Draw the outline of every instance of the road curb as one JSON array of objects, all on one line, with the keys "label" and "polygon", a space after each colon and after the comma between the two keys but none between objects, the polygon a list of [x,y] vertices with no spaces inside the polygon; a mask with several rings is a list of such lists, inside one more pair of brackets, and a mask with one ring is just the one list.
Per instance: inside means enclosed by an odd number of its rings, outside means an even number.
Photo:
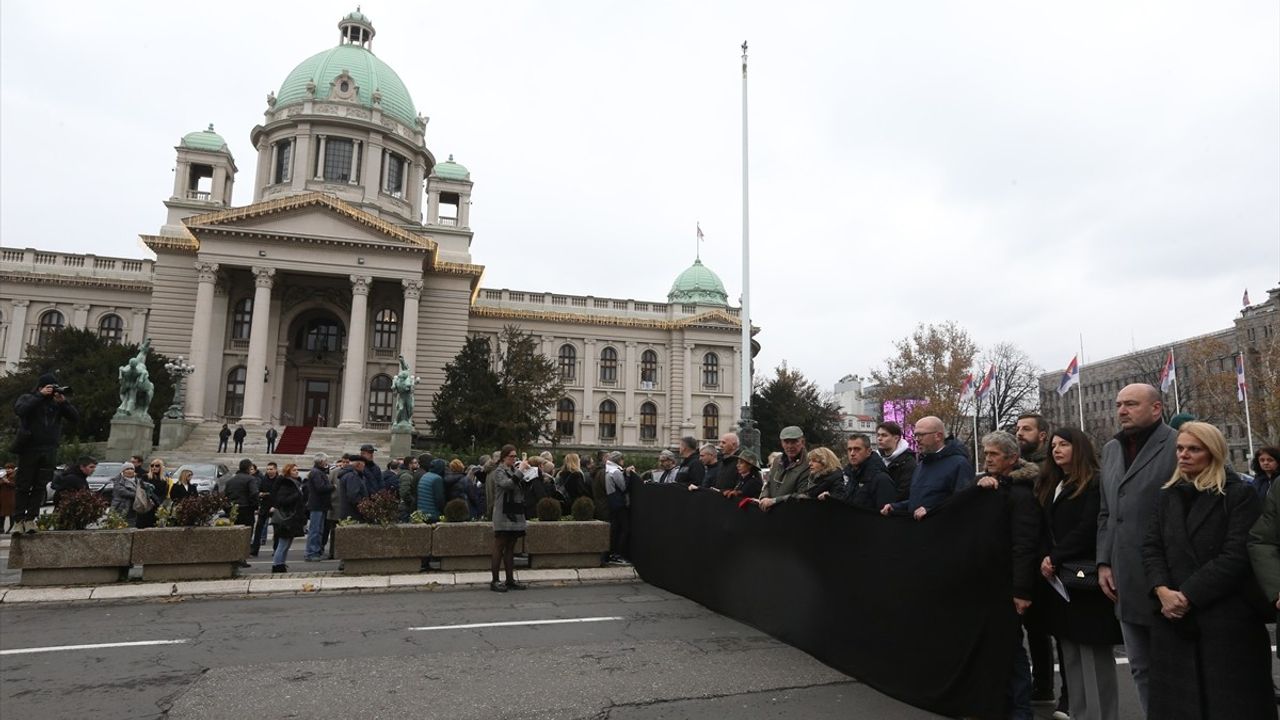
[{"label": "road curb", "polygon": [[[0,589],[0,606],[11,607],[45,604],[79,604],[103,602],[171,600],[189,598],[233,597],[247,598],[298,595],[332,595],[348,593],[411,591],[438,591],[487,587],[491,578],[488,573],[466,572],[432,572],[407,575],[349,576],[290,574],[284,577],[244,576],[226,580],[206,581],[184,581],[173,583],[120,583],[97,586],[49,587],[12,587]],[[537,587],[635,582],[639,579],[633,567],[603,567],[577,570],[516,570],[517,581]]]}]

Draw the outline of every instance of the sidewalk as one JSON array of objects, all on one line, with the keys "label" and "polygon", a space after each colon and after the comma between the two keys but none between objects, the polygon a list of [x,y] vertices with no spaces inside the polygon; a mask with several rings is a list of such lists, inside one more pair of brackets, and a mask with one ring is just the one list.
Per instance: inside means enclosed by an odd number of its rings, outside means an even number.
[{"label": "sidewalk", "polygon": [[[224,597],[255,597],[352,592],[402,591],[406,590],[431,591],[458,588],[472,589],[487,588],[491,578],[490,572],[436,572],[402,575],[362,576],[345,576],[333,574],[286,573],[273,576],[240,577],[224,580],[153,583],[131,582],[96,586],[52,587],[0,587],[0,605],[36,603],[100,602],[125,600]],[[579,569],[535,569],[516,570],[517,580],[532,586],[558,586],[638,581],[638,577],[633,567],[602,567]]]}]

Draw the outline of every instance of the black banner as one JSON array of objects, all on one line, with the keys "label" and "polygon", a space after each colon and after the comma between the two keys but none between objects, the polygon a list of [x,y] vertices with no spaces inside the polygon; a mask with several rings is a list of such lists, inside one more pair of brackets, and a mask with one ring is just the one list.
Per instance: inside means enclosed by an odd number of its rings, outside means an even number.
[{"label": "black banner", "polygon": [[765,513],[752,504],[743,508],[713,492],[668,485],[643,485],[633,496],[631,551],[637,571],[646,582],[688,598],[767,633],[894,698],[946,716],[1002,717],[1014,646],[1021,637],[1012,604],[1008,521],[1004,501],[996,492],[969,489],[918,522],[906,517],[888,517],[835,502],[804,501],[784,503]]}]

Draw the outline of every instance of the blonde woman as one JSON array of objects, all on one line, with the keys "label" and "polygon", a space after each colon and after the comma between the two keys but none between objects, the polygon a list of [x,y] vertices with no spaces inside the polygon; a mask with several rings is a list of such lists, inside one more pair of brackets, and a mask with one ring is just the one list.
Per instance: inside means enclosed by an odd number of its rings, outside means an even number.
[{"label": "blonde woman", "polygon": [[1181,425],[1175,442],[1176,470],[1159,494],[1158,502],[1142,548],[1143,565],[1158,615],[1151,629],[1151,657],[1148,717],[1166,719],[1192,718],[1273,719],[1277,717],[1273,696],[1269,636],[1258,606],[1262,604],[1246,551],[1248,532],[1261,513],[1261,504],[1256,495],[1237,475],[1226,468],[1227,444],[1220,430],[1204,422],[1191,422]]},{"label": "blonde woman", "polygon": [[840,485],[842,480],[842,470],[839,460],[831,450],[825,447],[818,447],[810,450],[807,457],[809,474],[800,476],[794,493],[777,498],[766,498],[759,500],[761,510],[767,511],[777,503],[797,499],[808,499],[817,498],[820,494]]},{"label": "blonde woman", "polygon": [[571,508],[573,503],[580,497],[591,497],[591,491],[581,467],[579,454],[574,453],[567,453],[564,459],[564,466],[559,474],[559,482],[563,485],[566,507]]},{"label": "blonde woman", "polygon": [[197,488],[191,483],[193,476],[193,471],[188,468],[180,471],[177,481],[170,487],[168,497],[175,504],[186,498],[197,494]]}]

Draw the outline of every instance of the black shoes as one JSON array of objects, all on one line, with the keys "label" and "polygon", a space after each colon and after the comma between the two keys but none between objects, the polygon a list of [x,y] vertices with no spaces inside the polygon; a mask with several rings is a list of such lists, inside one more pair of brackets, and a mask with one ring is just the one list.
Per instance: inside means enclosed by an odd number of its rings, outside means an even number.
[{"label": "black shoes", "polygon": [[501,583],[497,581],[492,581],[490,584],[490,590],[494,592],[504,593],[507,592],[507,587]]},{"label": "black shoes", "polygon": [[282,564],[280,565],[273,565],[272,570],[272,574],[279,573],[287,573],[288,571],[287,565]]},{"label": "black shoes", "polygon": [[522,584],[515,581],[508,581],[504,586],[509,590],[520,591],[529,589],[526,584]]}]

